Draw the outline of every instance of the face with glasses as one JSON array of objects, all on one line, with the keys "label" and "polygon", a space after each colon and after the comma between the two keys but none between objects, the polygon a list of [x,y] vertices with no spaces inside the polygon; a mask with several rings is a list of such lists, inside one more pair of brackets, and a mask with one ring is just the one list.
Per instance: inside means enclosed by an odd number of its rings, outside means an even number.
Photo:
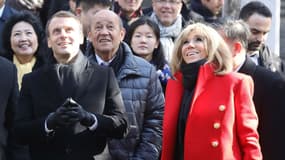
[{"label": "face with glasses", "polygon": [[165,26],[169,26],[172,25],[175,21],[177,17],[180,13],[182,6],[182,1],[180,0],[152,0],[152,6],[155,13],[160,22]]}]

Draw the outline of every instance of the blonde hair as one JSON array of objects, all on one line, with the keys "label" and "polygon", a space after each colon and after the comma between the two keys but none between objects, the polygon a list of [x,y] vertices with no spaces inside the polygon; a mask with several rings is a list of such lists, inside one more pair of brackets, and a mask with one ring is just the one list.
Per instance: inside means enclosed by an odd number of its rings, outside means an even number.
[{"label": "blonde hair", "polygon": [[207,58],[206,56],[207,62],[207,63],[211,63],[214,64],[215,68],[215,74],[219,75],[223,75],[227,73],[231,72],[233,67],[232,56],[227,44],[226,43],[216,30],[211,27],[201,23],[194,23],[196,24],[191,24],[187,26],[183,30],[177,38],[175,42],[173,51],[172,55],[171,66],[172,72],[173,74],[179,70],[180,70],[181,63],[183,62],[182,51],[182,47],[184,43],[187,39],[190,33],[194,32],[194,31],[200,35],[204,39],[203,42],[206,50]]}]

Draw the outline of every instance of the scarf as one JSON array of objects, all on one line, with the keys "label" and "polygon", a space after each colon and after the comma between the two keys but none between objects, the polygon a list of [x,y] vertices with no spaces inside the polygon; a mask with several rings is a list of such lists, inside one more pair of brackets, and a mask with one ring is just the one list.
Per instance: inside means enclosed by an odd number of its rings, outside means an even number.
[{"label": "scarf", "polygon": [[187,64],[184,61],[181,65],[181,71],[183,75],[183,81],[184,91],[181,104],[180,109],[178,120],[177,131],[176,141],[175,152],[175,158],[178,160],[184,160],[184,144],[185,128],[187,121],[188,116],[190,109],[190,105],[192,101],[195,87],[197,82],[198,74],[200,66],[204,64],[207,60],[203,59],[193,63]]},{"label": "scarf", "polygon": [[32,72],[32,70],[36,62],[36,57],[33,57],[30,62],[23,64],[21,64],[18,60],[14,54],[13,56],[13,62],[15,65],[17,69],[17,71],[18,85],[19,89],[21,89],[22,79],[25,74]]},{"label": "scarf", "polygon": [[115,57],[111,63],[110,62],[110,66],[114,69],[113,70],[116,76],[118,76],[119,71],[121,67],[125,60],[125,55],[124,52],[123,54],[124,50],[122,46],[121,44],[118,49]]},{"label": "scarf", "polygon": [[203,65],[206,61],[206,59],[201,59],[196,62],[187,64],[184,62],[182,62],[181,67],[181,71],[183,75],[183,85],[185,89],[189,90],[193,90],[196,84],[198,76],[199,69],[201,65]]},{"label": "scarf", "polygon": [[153,12],[150,17],[150,19],[154,21],[157,25],[158,24],[160,31],[160,40],[162,44],[165,55],[167,61],[170,62],[172,55],[172,51],[174,47],[174,41],[178,35],[179,35],[182,30],[182,18],[181,14],[179,14],[174,22],[171,26],[164,26],[164,25],[160,23],[159,19],[157,17],[154,12]]}]

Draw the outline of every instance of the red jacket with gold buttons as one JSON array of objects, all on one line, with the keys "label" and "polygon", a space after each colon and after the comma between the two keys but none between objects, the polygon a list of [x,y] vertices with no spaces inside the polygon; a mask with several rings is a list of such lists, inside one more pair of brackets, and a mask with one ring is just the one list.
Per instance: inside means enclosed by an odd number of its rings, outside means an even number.
[{"label": "red jacket with gold buttons", "polygon": [[[218,76],[214,74],[214,69],[211,64],[206,64],[200,67],[198,78],[185,128],[184,149],[184,160],[261,160],[262,156],[258,139],[259,137],[257,131],[258,120],[252,100],[253,92],[253,82],[250,77],[237,73],[230,73],[223,76]],[[162,160],[175,160],[174,153],[175,149],[178,117],[181,104],[183,91],[182,78],[182,74],[179,72],[175,74],[175,78],[168,81],[166,92],[166,98],[165,111],[163,123],[163,133],[162,156]]]}]

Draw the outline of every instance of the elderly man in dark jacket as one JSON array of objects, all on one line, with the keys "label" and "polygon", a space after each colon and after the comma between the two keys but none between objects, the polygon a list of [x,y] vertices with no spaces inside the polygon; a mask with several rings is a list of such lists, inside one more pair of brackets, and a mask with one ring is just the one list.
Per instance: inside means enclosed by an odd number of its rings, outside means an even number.
[{"label": "elderly man in dark jacket", "polygon": [[121,93],[112,70],[89,62],[79,49],[80,45],[83,41],[82,25],[75,15],[69,12],[63,11],[55,13],[47,24],[48,46],[53,50],[53,55],[54,63],[49,65],[29,74],[24,76],[22,88],[20,94],[19,104],[16,111],[15,133],[19,141],[29,145],[32,160],[93,160],[94,155],[98,154],[103,151],[107,138],[121,138],[126,134],[127,128],[127,119],[124,114],[124,108]]},{"label": "elderly man in dark jacket", "polygon": [[126,110],[130,124],[130,129],[127,137],[121,140],[111,139],[108,144],[110,154],[106,154],[99,158],[104,159],[111,158],[121,160],[139,159],[156,160],[158,159],[161,148],[162,138],[162,120],[165,101],[160,83],[154,67],[146,61],[133,55],[128,45],[122,41],[125,33],[119,17],[114,12],[107,10],[101,10],[95,14],[94,18],[91,25],[90,39],[94,48],[90,50],[92,56],[90,58],[94,60],[94,62],[112,67],[116,75],[122,94]]},{"label": "elderly man in dark jacket", "polygon": [[271,71],[263,67],[257,65],[247,56],[246,49],[248,36],[250,35],[250,31],[247,25],[242,21],[228,21],[224,26],[222,32],[232,51],[233,55],[234,63],[234,67],[238,72],[246,74],[252,77],[254,84],[254,94],[253,99],[258,116],[259,120],[258,130],[260,137],[260,143],[263,156],[263,160],[279,160],[284,159],[285,128],[284,127],[285,101],[284,97],[285,93],[285,80],[280,73]]}]

